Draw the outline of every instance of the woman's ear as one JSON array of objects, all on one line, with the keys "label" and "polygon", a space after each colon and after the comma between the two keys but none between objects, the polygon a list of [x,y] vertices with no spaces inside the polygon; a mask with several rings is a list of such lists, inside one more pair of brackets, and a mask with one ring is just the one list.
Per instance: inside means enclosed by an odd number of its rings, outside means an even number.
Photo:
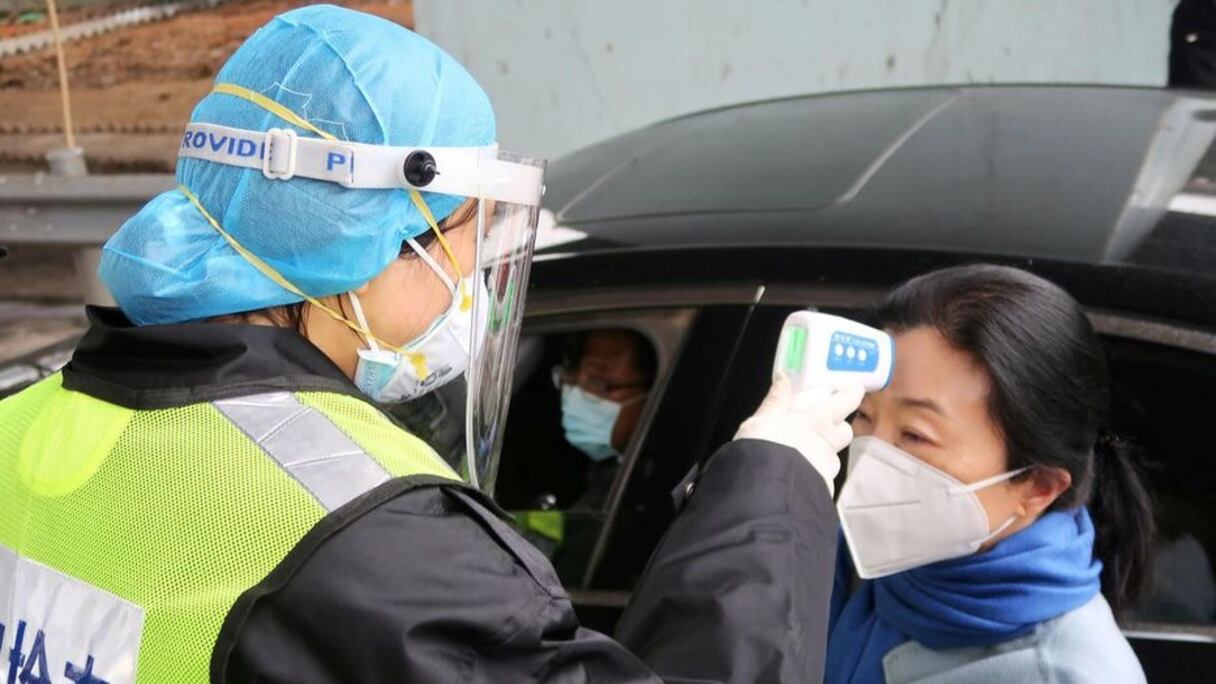
[{"label": "woman's ear", "polygon": [[1021,517],[1036,518],[1049,508],[1072,484],[1071,475],[1066,469],[1055,467],[1037,466],[1028,471],[1026,480],[1016,484],[1020,490],[1020,498],[1017,512]]}]

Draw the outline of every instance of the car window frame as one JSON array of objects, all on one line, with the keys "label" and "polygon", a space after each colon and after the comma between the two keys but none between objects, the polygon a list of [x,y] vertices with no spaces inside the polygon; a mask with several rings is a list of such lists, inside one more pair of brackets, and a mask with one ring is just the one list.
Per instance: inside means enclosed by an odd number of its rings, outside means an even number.
[{"label": "car window frame", "polygon": [[[698,312],[706,306],[733,305],[756,305],[764,295],[765,286],[760,279],[746,279],[724,283],[691,283],[673,287],[621,286],[591,289],[579,288],[537,290],[529,293],[521,334],[530,334],[548,329],[540,327],[567,317],[573,321],[584,321],[586,317],[605,313],[643,310],[690,309]],[[660,354],[656,384],[634,438],[627,449],[628,472],[624,460],[610,493],[605,525],[601,531],[578,587],[566,587],[575,606],[621,610],[628,604],[632,591],[598,589],[590,587],[607,550],[619,517],[621,502],[647,438],[666,395],[667,385],[684,347],[682,339],[678,353],[664,360]],[[689,332],[696,317],[690,318],[684,332]]]}]

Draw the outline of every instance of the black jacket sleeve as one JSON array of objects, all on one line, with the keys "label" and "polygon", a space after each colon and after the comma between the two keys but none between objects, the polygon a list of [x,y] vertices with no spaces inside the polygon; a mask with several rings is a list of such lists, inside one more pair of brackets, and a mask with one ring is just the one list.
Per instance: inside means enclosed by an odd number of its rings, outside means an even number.
[{"label": "black jacket sleeve", "polygon": [[617,630],[618,639],[670,682],[821,682],[836,548],[836,518],[830,495],[818,474],[793,449],[768,442],[743,440],[726,445],[708,463],[693,494],[656,551]]},{"label": "black jacket sleeve", "polygon": [[820,681],[835,525],[825,486],[794,451],[764,442],[738,442],[725,448],[709,462],[695,494],[660,547],[624,619],[622,636],[641,658],[619,642],[579,626],[568,597],[547,560],[496,514],[492,503],[464,488],[406,479],[389,482],[323,520],[264,582],[244,594],[225,621],[212,658],[213,680],[229,682],[441,682],[462,683],[516,682],[634,684],[786,681]]}]

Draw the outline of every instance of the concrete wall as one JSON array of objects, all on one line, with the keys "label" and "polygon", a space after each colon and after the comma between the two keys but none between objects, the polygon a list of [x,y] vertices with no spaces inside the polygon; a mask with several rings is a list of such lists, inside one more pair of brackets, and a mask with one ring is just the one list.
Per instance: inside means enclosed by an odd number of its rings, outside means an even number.
[{"label": "concrete wall", "polygon": [[1169,20],[1176,0],[628,0],[415,0],[416,28],[456,56],[478,78],[495,102],[504,148],[552,158],[599,140],[672,116],[731,103],[797,94],[868,88],[948,83],[1069,82],[1158,85],[1165,83]]}]

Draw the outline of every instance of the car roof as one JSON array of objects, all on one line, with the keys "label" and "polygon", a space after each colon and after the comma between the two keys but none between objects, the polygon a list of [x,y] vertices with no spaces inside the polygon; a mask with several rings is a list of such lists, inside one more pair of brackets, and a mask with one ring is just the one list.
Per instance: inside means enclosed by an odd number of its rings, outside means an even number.
[{"label": "car roof", "polygon": [[971,86],[882,90],[799,97],[744,104],[665,121],[570,154],[550,165],[545,202],[560,236],[541,230],[540,253],[787,245],[941,251],[1105,264],[1130,264],[1209,275],[1216,269],[1215,184],[1208,199],[1208,149],[1216,135],[1216,98],[1201,93],[1148,88],[1080,86]]}]

